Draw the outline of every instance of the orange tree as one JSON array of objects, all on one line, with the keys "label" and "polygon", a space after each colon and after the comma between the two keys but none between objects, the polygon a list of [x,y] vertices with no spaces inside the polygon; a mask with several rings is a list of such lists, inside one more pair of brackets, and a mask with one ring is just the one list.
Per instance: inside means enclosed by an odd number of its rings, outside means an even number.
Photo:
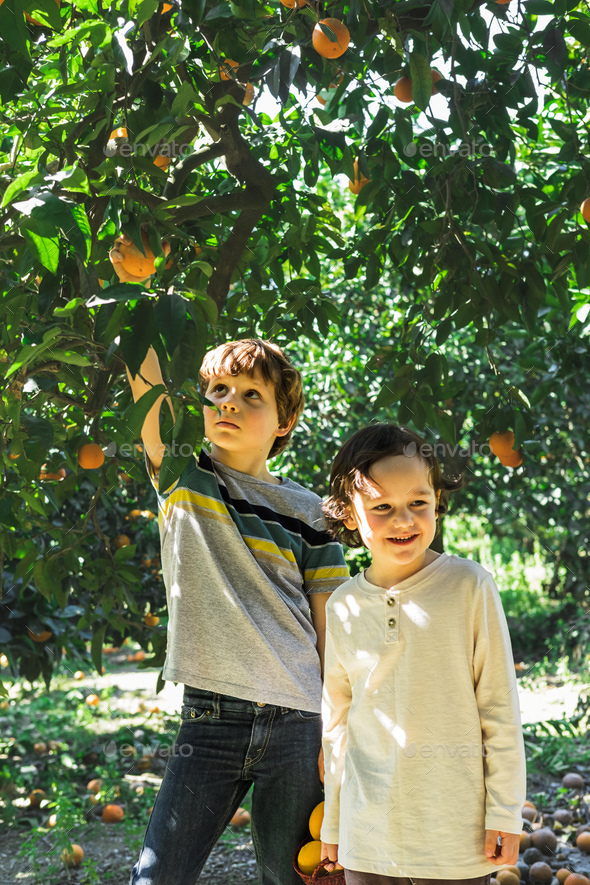
[{"label": "orange tree", "polygon": [[[134,443],[156,389],[133,406],[124,381],[124,363],[135,373],[151,343],[158,349],[178,419],[163,426],[170,453],[163,465],[163,481],[171,481],[186,464],[202,433],[196,370],[209,341],[251,333],[272,336],[289,347],[303,336],[323,337],[341,318],[328,269],[350,281],[350,297],[392,280],[408,295],[402,313],[391,302],[391,333],[397,345],[376,354],[383,381],[377,405],[397,409],[400,420],[431,421],[444,439],[454,434],[444,357],[445,344],[456,330],[469,328],[480,351],[491,354],[508,327],[523,338],[541,339],[548,326],[564,335],[586,312],[590,237],[579,203],[590,194],[586,120],[590,80],[590,21],[586,5],[568,0],[512,0],[511,4],[472,0],[377,0],[293,5],[257,2],[125,0],[117,4],[94,0],[4,0],[0,3],[2,132],[0,148],[0,273],[2,300],[0,363],[3,379],[0,515],[5,594],[0,611],[0,642],[14,671],[47,678],[60,654],[90,640],[97,668],[103,641],[116,641],[131,631],[162,660],[162,636],[143,632],[143,613],[152,603],[138,587],[157,578],[138,559],[154,541],[145,525],[127,532],[133,494],[121,474],[140,480],[142,468]],[[500,378],[508,405],[492,402],[478,418],[482,434],[513,427],[517,449],[535,430],[535,412],[508,365]],[[156,258],[153,287],[116,283],[107,252],[121,230],[143,251],[145,236]],[[107,457],[99,468],[78,465],[78,451],[90,442],[100,444]],[[325,188],[324,178],[341,174],[345,194]],[[415,344],[421,323],[427,363]],[[493,359],[488,361],[488,378],[498,380]],[[549,372],[552,358],[537,357]],[[168,260],[161,239],[172,244]]]}]

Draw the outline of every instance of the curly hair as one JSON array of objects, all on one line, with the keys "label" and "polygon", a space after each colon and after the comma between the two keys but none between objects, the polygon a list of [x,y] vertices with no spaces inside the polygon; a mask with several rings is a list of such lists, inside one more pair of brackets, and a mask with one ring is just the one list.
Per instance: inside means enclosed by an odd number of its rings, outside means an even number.
[{"label": "curly hair", "polygon": [[212,378],[223,375],[235,376],[242,373],[252,377],[258,371],[266,383],[273,383],[279,422],[283,427],[295,416],[295,421],[288,433],[281,437],[276,437],[267,459],[275,457],[288,446],[294,428],[303,410],[304,404],[301,375],[278,346],[270,341],[259,339],[244,339],[223,343],[205,355],[200,370],[200,391],[205,394],[209,383]]},{"label": "curly hair", "polygon": [[332,467],[329,486],[329,495],[322,505],[330,533],[350,547],[364,546],[357,529],[348,529],[343,522],[351,513],[351,502],[355,491],[370,491],[371,470],[373,464],[385,457],[395,455],[420,456],[429,469],[429,481],[435,493],[441,491],[437,509],[437,533],[440,528],[439,517],[444,516],[448,509],[449,494],[461,487],[463,478],[451,480],[443,476],[442,469],[432,446],[417,434],[407,428],[392,424],[380,423],[364,428],[357,432],[345,443],[337,454]]}]

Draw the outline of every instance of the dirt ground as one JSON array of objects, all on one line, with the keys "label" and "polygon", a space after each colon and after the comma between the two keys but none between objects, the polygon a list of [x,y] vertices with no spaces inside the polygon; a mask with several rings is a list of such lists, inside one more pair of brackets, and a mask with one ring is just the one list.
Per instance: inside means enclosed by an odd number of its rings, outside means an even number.
[{"label": "dirt ground", "polygon": [[[137,851],[132,851],[122,830],[115,825],[107,827],[97,822],[90,824],[84,833],[84,860],[95,861],[98,873],[97,885],[128,885],[131,869],[137,858]],[[257,871],[252,842],[248,834],[236,840],[237,844],[232,848],[220,845],[212,853],[198,881],[204,885],[239,885],[258,882]],[[49,874],[48,861],[41,861],[41,869],[38,875],[31,863],[19,857],[20,840],[13,834],[0,835],[0,885],[44,885],[49,881],[54,885],[78,885],[88,880],[80,870],[65,871],[54,878]],[[46,843],[48,854],[53,854],[52,839],[48,836]]]},{"label": "dirt ground", "polygon": [[[127,885],[131,869],[137,857],[143,834],[142,828],[133,834],[123,825],[106,826],[93,820],[84,831],[85,861],[90,861],[90,871],[74,870],[64,871],[56,860],[54,840],[49,832],[34,854],[38,864],[37,870],[31,860],[18,855],[24,840],[22,831],[0,834],[0,885],[111,885]],[[249,830],[232,831],[231,843],[218,845],[209,859],[199,881],[205,885],[247,885],[258,881],[256,864]],[[84,680],[92,688],[103,689],[114,684],[119,688],[117,706],[130,711],[136,708],[139,698],[145,702],[156,701],[161,710],[173,714],[178,711],[182,694],[182,688],[168,683],[160,695],[155,694],[156,672],[152,670],[107,673],[104,677]],[[518,685],[523,722],[529,723],[571,716],[577,704],[579,686],[549,682],[532,686]],[[575,863],[574,869],[590,874],[590,862],[584,857],[577,858],[563,846],[563,861]],[[545,788],[547,784],[531,784],[531,789]]]}]

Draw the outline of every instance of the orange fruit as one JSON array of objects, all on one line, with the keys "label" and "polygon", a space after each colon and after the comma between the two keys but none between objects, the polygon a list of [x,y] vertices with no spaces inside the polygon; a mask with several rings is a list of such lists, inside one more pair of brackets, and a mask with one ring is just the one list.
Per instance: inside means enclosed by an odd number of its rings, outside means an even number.
[{"label": "orange fruit", "polygon": [[[28,22],[35,25],[39,26],[43,26],[43,23],[31,17],[29,14],[25,13],[25,17]],[[55,0],[56,3],[58,7],[59,10],[60,7],[60,0]]]},{"label": "orange fruit", "polygon": [[514,434],[512,430],[509,430],[502,433],[497,432],[493,432],[489,440],[489,445],[494,455],[499,456],[497,457],[508,455],[513,452],[514,438]]},{"label": "orange fruit", "polygon": [[128,546],[131,544],[130,538],[125,534],[121,534],[116,536],[113,541],[113,545],[115,549],[119,549],[123,547]]},{"label": "orange fruit", "polygon": [[536,806],[531,802],[529,800],[525,800],[523,804],[523,808],[525,807],[532,808],[536,810]]},{"label": "orange fruit", "polygon": [[63,849],[61,856],[62,861],[67,867],[80,865],[84,856],[84,852],[80,845],[72,844],[71,851],[66,848]]},{"label": "orange fruit", "polygon": [[496,873],[496,878],[500,885],[520,885],[520,876],[516,876],[511,870],[506,869],[502,869]]},{"label": "orange fruit", "polygon": [[160,618],[157,616],[151,614],[147,614],[144,619],[144,624],[149,627],[154,627],[158,625]]},{"label": "orange fruit", "polygon": [[100,698],[95,694],[91,694],[86,697],[85,702],[87,705],[92,706],[96,706],[100,703]]},{"label": "orange fruit", "polygon": [[321,841],[315,840],[304,844],[299,852],[297,861],[300,871],[307,875],[311,875],[321,861]]},{"label": "orange fruit", "polygon": [[580,211],[585,221],[590,222],[590,198],[586,198],[580,205]]},{"label": "orange fruit", "polygon": [[[334,18],[325,18],[315,25],[312,36],[312,43],[314,48],[321,57],[328,58],[337,58],[344,54],[350,42],[350,33],[346,25],[338,19]],[[321,24],[330,29],[333,33],[335,40],[332,40],[323,32]]]},{"label": "orange fruit", "polygon": [[34,641],[38,643],[42,643],[47,641],[52,635],[52,631],[44,630],[40,633],[35,633],[28,628],[27,627],[28,636]]},{"label": "orange fruit", "polygon": [[96,794],[100,792],[103,782],[101,778],[96,778],[89,781],[87,785],[87,790],[92,793]]},{"label": "orange fruit", "polygon": [[532,823],[536,820],[537,815],[537,811],[533,808],[528,806],[523,806],[521,812],[522,818]]},{"label": "orange fruit", "polygon": [[296,5],[300,8],[306,5],[306,0],[280,0],[281,4],[286,7],[291,9],[295,7]]},{"label": "orange fruit", "polygon": [[114,130],[110,133],[109,140],[117,138],[128,138],[128,130],[124,127],[119,127]]},{"label": "orange fruit", "polygon": [[56,826],[57,822],[57,816],[54,812],[53,814],[51,814],[47,821],[46,826],[48,828],[52,828]]},{"label": "orange fruit", "polygon": [[230,823],[232,826],[239,827],[247,825],[250,821],[251,817],[249,812],[245,808],[239,807],[231,819]]},{"label": "orange fruit", "polygon": [[520,880],[520,872],[518,868],[514,865],[504,865],[499,869],[502,870],[507,870],[513,873],[519,877]]},{"label": "orange fruit", "polygon": [[560,885],[564,885],[565,881],[571,873],[570,869],[564,868],[560,868],[555,874],[556,878],[557,878]]},{"label": "orange fruit", "polygon": [[435,69],[431,69],[432,85],[432,93],[437,93],[438,91],[436,87],[436,83],[440,80],[445,78],[437,71]]},{"label": "orange fruit", "polygon": [[29,803],[30,807],[35,808],[39,808],[41,804],[42,800],[46,798],[45,792],[41,789],[35,789],[28,795]]},{"label": "orange fruit", "polygon": [[104,463],[105,457],[104,453],[100,445],[96,443],[89,443],[82,446],[78,453],[78,464],[84,469],[97,469]]},{"label": "orange fruit", "polygon": [[404,103],[409,103],[413,101],[412,92],[412,86],[411,79],[407,75],[397,80],[394,86],[394,96],[400,101]]},{"label": "orange fruit", "polygon": [[158,154],[153,161],[155,165],[165,171],[169,168],[171,160],[170,156],[166,156],[161,154]]},{"label": "orange fruit", "polygon": [[37,742],[39,743],[35,743],[33,748],[36,755],[41,755],[48,751],[47,750],[47,745],[43,742]]},{"label": "orange fruit", "polygon": [[499,456],[500,463],[504,466],[508,466],[512,468],[516,468],[522,464],[522,456],[520,448],[519,450],[503,456]]},{"label": "orange fruit", "polygon": [[313,840],[320,840],[320,832],[324,814],[324,803],[322,800],[313,810],[309,819],[309,829]]},{"label": "orange fruit", "polygon": [[363,173],[359,173],[359,162],[357,157],[354,162],[354,169],[355,177],[354,181],[350,180],[349,183],[349,189],[353,195],[358,195],[364,186],[371,180],[366,178]]},{"label": "orange fruit", "polygon": [[[116,249],[124,255],[123,261],[121,263],[124,269],[130,274],[139,278],[145,279],[155,273],[155,257],[149,245],[149,239],[146,232],[142,230],[142,239],[145,255],[142,254],[133,243],[127,245],[123,243],[118,244]],[[170,244],[166,241],[162,241],[162,247],[163,251],[166,256],[170,253]]]},{"label": "orange fruit", "polygon": [[565,880],[564,885],[590,885],[590,882],[588,878],[580,874],[576,873],[571,873]]},{"label": "orange fruit", "polygon": [[250,105],[253,100],[255,96],[255,91],[254,87],[252,83],[248,82],[245,87],[245,93],[243,98],[242,103],[246,106]]},{"label": "orange fruit", "polygon": [[579,834],[576,840],[576,847],[586,854],[590,853],[590,832],[586,831]]},{"label": "orange fruit", "polygon": [[162,13],[163,15],[167,13],[173,8],[172,4],[165,2],[164,1],[162,9]]},{"label": "orange fruit", "polygon": [[133,657],[134,661],[138,661],[139,662],[145,660],[146,654],[146,653],[142,648],[135,653]]},{"label": "orange fruit", "polygon": [[60,481],[66,476],[66,472],[64,468],[60,468],[57,472],[47,472],[46,467],[48,465],[42,465],[39,478],[42,480],[55,480]]},{"label": "orange fruit", "polygon": [[74,673],[74,679],[77,680],[81,680],[85,678],[85,674],[83,671],[79,670]]},{"label": "orange fruit", "polygon": [[231,59],[225,59],[219,67],[220,80],[236,79],[236,73],[239,66],[239,63]]},{"label": "orange fruit", "polygon": [[525,851],[532,846],[531,838],[529,833],[523,830],[520,836],[520,844],[519,848],[521,853]]},{"label": "orange fruit", "polygon": [[496,0],[496,3],[499,5],[508,5],[510,2],[510,0]]},{"label": "orange fruit", "polygon": [[122,821],[125,815],[124,809],[120,805],[114,804],[110,804],[105,806],[102,812],[102,820],[107,823],[118,822]]}]

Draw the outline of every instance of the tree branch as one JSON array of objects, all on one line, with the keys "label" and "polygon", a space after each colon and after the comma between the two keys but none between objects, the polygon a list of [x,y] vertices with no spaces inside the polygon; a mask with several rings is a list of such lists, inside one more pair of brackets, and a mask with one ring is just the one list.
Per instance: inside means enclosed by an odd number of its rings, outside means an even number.
[{"label": "tree branch", "polygon": [[190,173],[205,163],[218,158],[223,155],[224,149],[223,144],[219,141],[194,154],[188,156],[178,164],[174,172],[173,178],[166,186],[164,192],[165,197],[169,199],[176,197],[180,194],[182,185]]},{"label": "tree branch", "polygon": [[258,209],[249,209],[242,211],[234,226],[233,230],[222,245],[216,266],[207,286],[207,293],[215,302],[220,313],[223,307],[229,288],[234,270],[242,256],[252,232],[265,211],[266,204]]}]

